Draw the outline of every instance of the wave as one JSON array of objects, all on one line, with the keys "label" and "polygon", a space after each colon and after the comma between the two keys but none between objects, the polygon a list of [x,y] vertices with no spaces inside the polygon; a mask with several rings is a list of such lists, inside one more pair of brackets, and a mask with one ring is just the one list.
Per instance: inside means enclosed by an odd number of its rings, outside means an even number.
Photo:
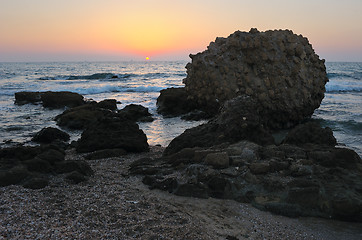
[{"label": "wave", "polygon": [[66,76],[48,77],[41,77],[37,79],[39,80],[97,80],[108,79],[106,80],[113,79],[125,79],[134,76],[134,74],[123,74],[103,73],[94,73],[96,74],[86,75],[78,75],[80,76],[74,75]]},{"label": "wave", "polygon": [[326,84],[326,91],[327,93],[346,92],[362,92],[362,82],[350,81],[343,82],[341,81],[331,81]]},{"label": "wave", "polygon": [[327,73],[327,75],[328,79],[332,80],[333,79],[345,79],[347,78],[357,80],[362,80],[362,72],[356,71],[355,72],[345,73]]},{"label": "wave", "polygon": [[142,78],[146,79],[159,78],[168,78],[172,76],[186,76],[186,74],[180,74],[178,73],[174,74],[158,72],[154,72],[156,73],[125,73],[121,74],[107,73],[97,73],[89,75],[77,75],[61,76],[57,76],[53,77],[47,76],[38,78],[37,80],[44,80],[42,81],[51,80],[115,80],[131,78]]},{"label": "wave", "polygon": [[104,86],[102,87],[93,87],[85,89],[73,89],[73,91],[78,93],[82,95],[88,95],[106,93],[128,92],[135,92],[144,93],[159,92],[166,87],[153,86],[147,87],[141,86],[137,87],[133,87],[127,88],[129,87],[109,86]]}]

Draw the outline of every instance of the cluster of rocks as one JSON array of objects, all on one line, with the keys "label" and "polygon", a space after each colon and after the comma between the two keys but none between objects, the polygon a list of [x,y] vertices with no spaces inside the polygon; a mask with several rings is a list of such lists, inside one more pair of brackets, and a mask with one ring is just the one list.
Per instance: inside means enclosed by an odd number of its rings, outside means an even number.
[{"label": "cluster of rocks", "polygon": [[311,122],[299,126],[289,132],[283,143],[279,145],[273,144],[262,145],[249,140],[240,140],[233,143],[219,141],[217,145],[206,144],[202,141],[198,141],[202,134],[198,135],[198,127],[187,131],[188,141],[194,143],[177,151],[171,143],[163,157],[156,159],[146,158],[140,159],[132,164],[130,170],[132,174],[144,174],[143,182],[151,187],[171,192],[177,195],[204,198],[213,197],[227,199],[233,199],[240,202],[252,203],[256,208],[291,217],[306,216],[313,216],[351,221],[362,221],[362,160],[353,150],[335,147],[336,141],[330,129],[320,127],[317,123]]},{"label": "cluster of rocks", "polygon": [[[69,92],[17,92],[15,96],[15,104],[25,104],[29,103],[36,104],[40,103],[47,108],[67,108],[63,113],[55,117],[55,120],[60,127],[71,130],[83,130],[81,137],[78,141],[71,143],[71,147],[75,147],[78,153],[87,153],[85,159],[96,159],[120,156],[132,152],[139,152],[148,151],[147,137],[139,127],[136,121],[154,121],[146,107],[132,104],[118,111],[116,99],[108,99],[98,102],[85,100],[80,94]],[[42,144],[37,147],[18,146],[0,149],[0,185],[20,184],[25,187],[34,189],[45,187],[48,183],[48,177],[54,174],[67,173],[65,177],[75,184],[85,180],[93,173],[88,163],[84,161],[69,160],[65,161],[65,149],[69,147],[67,143],[70,138],[69,134],[57,128],[47,127],[34,135],[31,141]]]},{"label": "cluster of rocks", "polygon": [[78,160],[65,160],[65,152],[63,148],[56,144],[50,144],[33,147],[27,146],[19,146],[0,149],[0,186],[5,186],[15,184],[24,186],[25,188],[36,189],[43,188],[48,185],[49,177],[58,174],[63,174],[66,179],[73,183],[78,183],[87,180],[89,176],[93,175],[93,172],[88,163]]},{"label": "cluster of rocks", "polygon": [[[362,161],[359,155],[350,149],[337,147],[331,129],[321,127],[317,122],[307,121],[323,100],[327,78],[324,60],[320,60],[306,38],[294,34],[290,31],[274,31],[260,32],[252,28],[249,33],[238,31],[226,38],[219,38],[212,42],[206,51],[190,56],[193,61],[186,66],[188,75],[184,81],[185,88],[163,90],[158,100],[158,111],[165,115],[173,115],[196,116],[213,116],[207,123],[188,130],[174,139],[164,151],[163,157],[155,159],[149,158],[140,159],[131,165],[130,174],[144,174],[143,182],[153,188],[165,190],[178,195],[206,198],[211,197],[231,199],[238,201],[251,203],[257,208],[288,216],[314,216],[352,221],[362,221]],[[281,142],[276,140],[276,136],[285,131],[288,133]]]},{"label": "cluster of rocks", "polygon": [[[260,32],[254,28],[248,32],[242,32],[238,31],[232,34],[227,38],[217,38],[215,42],[211,42],[206,51],[191,56],[192,62],[187,64],[187,76],[184,80],[186,97],[178,100],[172,100],[170,104],[168,99],[159,102],[160,113],[172,112],[181,106],[182,111],[197,109],[204,111],[209,115],[214,115],[218,112],[218,108],[226,101],[241,95],[246,95],[258,102],[258,109],[265,117],[264,126],[275,129],[290,127],[311,116],[314,110],[318,108],[324,96],[325,85],[328,80],[324,63],[315,53],[307,38],[295,34],[291,31],[285,30]],[[171,96],[175,93],[175,89],[167,89],[163,97]],[[184,109],[186,100],[191,109]]]}]

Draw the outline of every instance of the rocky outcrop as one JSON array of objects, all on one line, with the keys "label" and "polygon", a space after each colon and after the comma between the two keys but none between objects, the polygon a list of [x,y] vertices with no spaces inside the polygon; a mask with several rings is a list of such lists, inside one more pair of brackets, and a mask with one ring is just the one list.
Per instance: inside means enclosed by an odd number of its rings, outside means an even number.
[{"label": "rocky outcrop", "polygon": [[[240,202],[252,203],[256,208],[291,217],[312,216],[362,222],[362,160],[354,151],[344,148],[337,148],[330,144],[321,143],[285,144],[277,145],[271,144],[263,146],[252,142],[243,140],[230,144],[225,144],[209,147],[196,147],[184,148],[176,153],[170,154],[156,159],[144,158],[134,162],[130,167],[130,173],[144,175],[143,182],[153,188],[168,191],[177,195],[204,198],[212,197],[227,199],[233,199]],[[323,132],[330,136],[332,130],[313,127],[307,125],[303,128],[311,130],[308,134],[318,134]],[[294,135],[293,130],[290,135]]]},{"label": "rocky outcrop", "polygon": [[128,152],[139,152],[148,151],[148,147],[147,138],[143,131],[139,127],[134,121],[126,120],[118,118],[103,118],[96,122],[97,123],[92,124],[82,133],[81,137],[78,141],[76,148],[78,152],[91,152],[99,150],[110,149],[122,149]]},{"label": "rocky outcrop", "polygon": [[185,148],[202,147],[209,147],[221,144],[232,143],[242,140],[249,140],[262,145],[274,143],[274,140],[271,134],[265,130],[262,124],[265,116],[259,112],[257,101],[249,96],[240,96],[226,102],[218,115],[205,124],[186,130],[184,133],[172,140],[164,152],[165,155],[173,154]]},{"label": "rocky outcrop", "polygon": [[77,93],[69,92],[65,91],[59,92],[53,92],[50,91],[46,92],[19,92],[15,93],[15,104],[24,104],[31,103],[33,104],[42,103],[43,106],[49,108],[55,108],[74,107],[79,106],[85,104],[83,96]]},{"label": "rocky outcrop", "polygon": [[56,128],[50,127],[46,127],[48,128],[43,128],[42,130],[35,134],[33,138],[32,137],[32,141],[40,143],[51,143],[58,140],[63,141],[68,141],[70,138],[69,134]]},{"label": "rocky outcrop", "polygon": [[82,175],[83,181],[93,174],[93,172],[89,165],[85,162],[81,161],[65,160],[65,154],[64,150],[54,145],[42,145],[44,146],[32,147],[18,146],[16,147],[0,149],[0,186],[5,186],[15,184],[24,186],[25,188],[36,189],[42,188],[48,185],[49,177],[55,174],[59,174],[77,172],[78,176]]},{"label": "rocky outcrop", "polygon": [[206,51],[191,56],[192,62],[187,65],[187,76],[184,80],[188,101],[194,102],[200,108],[208,112],[216,113],[218,108],[226,101],[241,95],[247,95],[258,102],[258,110],[265,118],[264,125],[269,128],[276,129],[290,127],[311,116],[314,110],[318,108],[324,96],[326,82],[328,81],[324,61],[319,59],[307,39],[300,35],[295,35],[292,31],[284,30],[260,32],[254,28],[248,32],[242,32],[238,31],[232,34],[227,38],[217,38],[215,42],[211,42]]}]

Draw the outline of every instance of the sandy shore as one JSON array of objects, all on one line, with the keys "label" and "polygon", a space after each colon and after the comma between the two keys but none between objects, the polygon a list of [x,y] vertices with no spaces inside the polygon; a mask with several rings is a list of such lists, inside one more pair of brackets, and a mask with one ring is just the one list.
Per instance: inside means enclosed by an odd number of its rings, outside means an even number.
[{"label": "sandy shore", "polygon": [[[88,161],[96,174],[86,182],[75,185],[65,182],[61,176],[53,177],[48,187],[38,190],[31,190],[18,186],[0,187],[0,239],[233,239],[354,239],[362,239],[362,223],[351,223],[315,218],[303,218],[293,219],[275,215],[257,210],[250,205],[236,202],[231,200],[186,198],[177,196],[157,190],[149,190],[147,186],[143,185],[141,176],[128,176],[128,165],[141,157],[160,155],[163,149],[159,147],[153,147],[149,153],[128,155],[123,157]],[[68,159],[83,158],[71,151],[66,154]]]}]

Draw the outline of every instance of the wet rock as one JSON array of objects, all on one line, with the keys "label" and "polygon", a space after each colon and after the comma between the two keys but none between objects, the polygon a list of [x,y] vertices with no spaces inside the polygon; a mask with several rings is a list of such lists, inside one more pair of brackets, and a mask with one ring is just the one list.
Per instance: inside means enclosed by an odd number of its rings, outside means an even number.
[{"label": "wet rock", "polygon": [[77,93],[65,91],[57,92],[46,91],[48,92],[19,92],[15,93],[15,104],[24,104],[31,103],[33,104],[42,103],[43,106],[49,108],[55,108],[74,107],[79,106],[85,104],[83,96]]},{"label": "wet rock", "polygon": [[41,93],[39,92],[16,92],[15,95],[15,104],[21,105],[30,103],[32,104],[36,104],[40,102],[41,100]]},{"label": "wet rock", "polygon": [[43,92],[41,95],[41,100],[44,107],[51,108],[75,107],[85,104],[85,102],[83,96],[77,93],[64,91],[65,92]]},{"label": "wet rock", "polygon": [[195,109],[195,105],[192,101],[188,101],[187,98],[187,93],[184,88],[169,88],[160,91],[160,95],[157,99],[157,111],[161,114],[167,116],[179,116],[188,113],[193,110]]},{"label": "wet rock", "polygon": [[[324,61],[319,59],[307,39],[288,30],[277,30],[262,32],[257,31],[243,32],[237,31],[226,38],[218,38],[208,46],[206,51],[191,56],[192,62],[187,65],[187,76],[184,80],[187,99],[197,105],[197,108],[213,114],[227,101],[241,95],[247,95],[257,102],[258,110],[263,117],[263,123],[267,128],[277,129],[290,127],[311,116],[313,112],[320,104],[324,96],[326,82],[328,81]],[[240,105],[241,109],[246,105]]]},{"label": "wet rock", "polygon": [[50,127],[46,127],[48,128],[43,128],[42,130],[35,134],[33,138],[32,137],[32,141],[42,143],[50,143],[57,140],[66,141],[68,141],[70,138],[69,134],[56,128]]},{"label": "wet rock", "polygon": [[133,121],[146,122],[151,122],[154,120],[148,110],[148,108],[144,107],[141,105],[133,104],[129,104],[131,105],[128,105],[118,112],[118,113],[121,117],[121,118]]},{"label": "wet rock", "polygon": [[114,99],[107,99],[103,100],[97,103],[97,107],[100,108],[107,109],[113,111],[117,110],[117,101]]},{"label": "wet rock", "polygon": [[56,116],[55,120],[57,121],[57,125],[67,128],[72,129],[84,129],[100,120],[101,119],[107,117],[117,117],[116,113],[104,108],[100,108],[96,102],[72,108],[65,111],[61,115]]}]

